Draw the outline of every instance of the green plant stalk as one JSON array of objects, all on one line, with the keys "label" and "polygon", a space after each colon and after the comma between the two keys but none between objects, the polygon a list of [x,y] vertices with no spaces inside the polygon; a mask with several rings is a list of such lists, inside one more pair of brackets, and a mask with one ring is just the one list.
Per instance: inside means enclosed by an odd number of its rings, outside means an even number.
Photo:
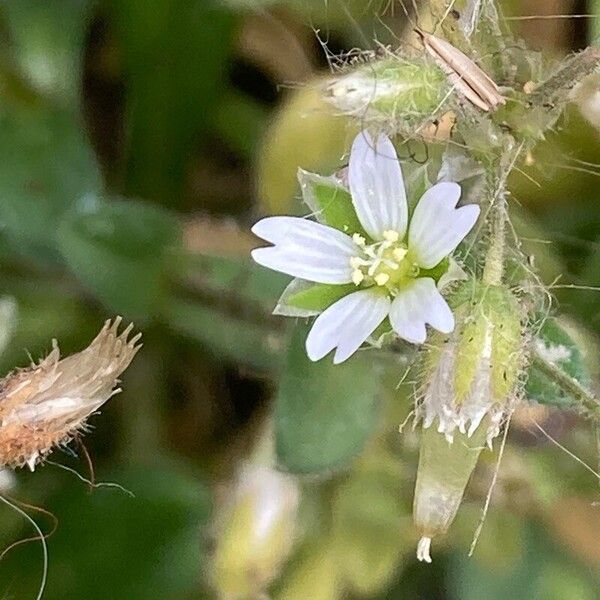
[{"label": "green plant stalk", "polygon": [[592,391],[588,390],[584,387],[575,379],[571,377],[558,367],[547,361],[535,348],[532,352],[532,361],[534,366],[538,368],[541,372],[560,387],[577,401],[585,411],[596,419],[600,418],[600,401]]},{"label": "green plant stalk", "polygon": [[588,75],[600,70],[600,47],[589,46],[589,47],[567,59],[557,72],[537,87],[528,98],[533,105],[541,105],[551,109],[566,103],[569,99],[569,93],[571,89]]},{"label": "green plant stalk", "polygon": [[506,209],[506,201],[504,193],[500,193],[492,209],[495,213],[492,215],[491,232],[491,241],[485,261],[483,277],[483,282],[488,285],[497,285],[501,284],[504,268],[505,245],[507,212]]}]

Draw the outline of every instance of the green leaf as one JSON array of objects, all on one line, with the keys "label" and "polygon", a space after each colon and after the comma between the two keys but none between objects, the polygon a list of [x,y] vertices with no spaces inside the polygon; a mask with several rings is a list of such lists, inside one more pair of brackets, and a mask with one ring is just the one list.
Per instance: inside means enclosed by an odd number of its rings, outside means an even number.
[{"label": "green leaf", "polygon": [[545,362],[552,372],[556,371],[562,373],[568,380],[572,380],[585,388],[589,385],[590,377],[583,360],[582,354],[576,343],[555,318],[547,318],[533,342],[536,359],[532,362],[526,387],[527,396],[538,403],[550,405],[567,406],[575,404],[579,401],[571,391],[550,375],[543,367]]},{"label": "green leaf", "polygon": [[[197,597],[202,558],[199,542],[202,528],[207,526],[211,510],[211,496],[208,486],[173,462],[126,468],[102,475],[102,480],[118,483],[133,493],[133,497],[116,488],[97,488],[90,496],[87,486],[73,476],[55,492],[47,501],[60,524],[50,544],[50,574],[44,598],[50,600],[69,598],[146,600],[152,598],[175,600]],[[0,567],[0,588],[16,586],[19,598],[35,598],[34,590],[39,586],[40,548],[36,542],[9,554]],[[56,491],[62,475],[55,469],[52,488]],[[32,534],[28,529],[21,533],[22,538]]]},{"label": "green leaf", "polygon": [[348,479],[336,488],[332,503],[332,544],[336,557],[340,576],[346,584],[362,596],[371,597],[386,586],[396,570],[402,554],[410,548],[403,524],[412,520],[402,501],[402,479],[401,464],[399,458],[379,449],[374,453],[368,452],[353,469]]},{"label": "green leaf", "polygon": [[180,228],[178,221],[172,214],[161,208],[140,202],[116,200],[109,202],[92,204],[70,214],[63,223],[59,232],[60,248],[66,262],[77,277],[104,303],[112,310],[131,318],[147,318],[157,313],[166,298],[166,251],[179,242]]},{"label": "green leaf", "polygon": [[150,3],[144,0],[111,0],[114,21],[123,53],[128,80],[127,111],[128,138],[127,190],[129,194],[176,204],[182,202],[183,189],[193,152],[206,137],[207,130],[213,120],[225,85],[227,65],[233,44],[236,21],[232,13],[218,3],[204,0],[156,0]]},{"label": "green leaf", "polygon": [[288,276],[263,268],[249,259],[195,254],[187,253],[183,259],[187,264],[182,274],[188,278],[202,290],[213,296],[219,295],[232,301],[242,301],[246,304],[256,304],[271,313],[289,278]]},{"label": "green leaf", "polygon": [[82,131],[81,123],[65,111],[55,110],[37,105],[33,108],[21,109],[13,108],[10,112],[0,109],[0,198],[0,221],[9,242],[18,252],[33,254],[37,260],[50,258],[55,250],[57,228],[63,214],[84,197],[93,197],[99,194],[102,187],[100,172],[92,151]]},{"label": "green leaf", "polygon": [[297,327],[290,343],[285,368],[280,379],[275,410],[276,449],[279,463],[282,468],[295,473],[315,473],[343,467],[360,452],[375,426],[377,415],[377,395],[379,384],[370,355],[366,353],[359,353],[340,365],[333,365],[330,355],[315,363],[308,359],[305,348],[306,327]]},{"label": "green leaf", "polygon": [[228,360],[266,372],[277,370],[281,361],[281,353],[285,333],[276,331],[265,323],[257,323],[196,302],[171,299],[163,317],[170,327],[186,336],[203,344],[211,352]]},{"label": "green leaf", "polygon": [[338,300],[352,292],[356,291],[356,287],[352,284],[343,285],[315,284],[303,280],[295,279],[288,286],[284,291],[273,313],[289,316],[310,316],[315,315],[321,312]]},{"label": "green leaf", "polygon": [[77,106],[79,102],[83,59],[88,22],[93,2],[86,0],[6,0],[3,5],[8,21],[16,62],[29,81],[37,90],[71,106]]},{"label": "green leaf", "polygon": [[298,178],[304,200],[319,221],[349,234],[358,233],[368,237],[359,221],[353,206],[350,193],[335,176],[326,177],[300,169],[298,169]]}]

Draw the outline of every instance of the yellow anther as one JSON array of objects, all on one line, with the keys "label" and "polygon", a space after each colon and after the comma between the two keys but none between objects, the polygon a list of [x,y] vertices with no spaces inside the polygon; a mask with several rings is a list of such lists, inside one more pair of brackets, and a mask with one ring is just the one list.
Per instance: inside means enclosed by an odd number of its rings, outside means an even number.
[{"label": "yellow anther", "polygon": [[408,250],[404,248],[395,248],[392,253],[395,260],[399,261],[399,262],[403,260],[407,254]]},{"label": "yellow anther", "polygon": [[352,239],[354,243],[361,247],[365,245],[366,241],[364,237],[357,233],[353,233]]},{"label": "yellow anther", "polygon": [[364,261],[359,257],[354,257],[350,258],[350,266],[354,269],[358,269],[363,265]]},{"label": "yellow anther", "polygon": [[378,286],[382,286],[386,284],[389,281],[390,277],[387,273],[378,273],[374,278],[375,281]]},{"label": "yellow anther", "polygon": [[364,279],[364,274],[361,270],[357,269],[352,272],[352,281],[355,285],[359,285]]},{"label": "yellow anther", "polygon": [[399,234],[397,231],[391,230],[387,230],[383,232],[383,238],[388,241],[391,242],[397,242],[399,238]]}]

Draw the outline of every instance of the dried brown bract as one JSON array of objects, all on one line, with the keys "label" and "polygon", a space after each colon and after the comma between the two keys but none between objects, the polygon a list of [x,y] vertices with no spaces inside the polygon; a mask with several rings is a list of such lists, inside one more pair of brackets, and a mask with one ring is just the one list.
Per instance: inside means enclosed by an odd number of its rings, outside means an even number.
[{"label": "dried brown bract", "polygon": [[420,35],[426,50],[433,57],[440,67],[447,75],[450,82],[457,91],[475,105],[485,111],[490,111],[505,103],[505,99],[500,93],[497,85],[488,75],[467,56],[448,42],[442,39],[417,29],[417,33]]},{"label": "dried brown bract", "polygon": [[113,322],[107,321],[98,335],[86,349],[61,360],[57,342],[53,339],[53,350],[46,358],[28,368],[15,371],[6,376],[0,383],[0,466],[19,467],[26,465],[31,469],[57,446],[67,444],[77,432],[85,428],[86,419],[112,396],[122,390],[116,387],[120,374],[126,369],[141,346],[138,342],[141,337],[141,332],[128,340],[133,328],[132,323],[119,335],[118,330],[122,318],[118,317]]}]

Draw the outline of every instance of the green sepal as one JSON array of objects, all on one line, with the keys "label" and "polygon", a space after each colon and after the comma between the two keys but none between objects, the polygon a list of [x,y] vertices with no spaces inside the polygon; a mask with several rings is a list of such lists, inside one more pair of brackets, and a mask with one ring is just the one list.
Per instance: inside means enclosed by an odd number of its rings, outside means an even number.
[{"label": "green sepal", "polygon": [[557,318],[545,318],[542,326],[533,340],[533,351],[536,359],[532,361],[526,386],[526,393],[528,398],[542,404],[566,407],[579,401],[557,380],[549,377],[540,361],[544,361],[549,366],[578,383],[584,388],[588,387],[590,382],[590,376],[584,363],[582,353],[574,340],[560,324]]},{"label": "green sepal", "polygon": [[314,284],[309,288],[299,292],[290,298],[290,304],[308,310],[323,311],[335,302],[350,293],[356,291],[356,287],[352,284],[342,285]]},{"label": "green sepal", "polygon": [[448,270],[450,265],[450,261],[449,257],[446,257],[435,266],[430,269],[421,269],[419,272],[419,277],[428,277],[433,279],[437,283],[440,279]]},{"label": "green sepal", "polygon": [[326,177],[300,169],[298,169],[298,178],[304,201],[309,207],[317,220],[322,223],[333,227],[350,235],[357,233],[369,238],[359,221],[353,206],[351,196],[349,192],[338,178],[334,176]]}]

